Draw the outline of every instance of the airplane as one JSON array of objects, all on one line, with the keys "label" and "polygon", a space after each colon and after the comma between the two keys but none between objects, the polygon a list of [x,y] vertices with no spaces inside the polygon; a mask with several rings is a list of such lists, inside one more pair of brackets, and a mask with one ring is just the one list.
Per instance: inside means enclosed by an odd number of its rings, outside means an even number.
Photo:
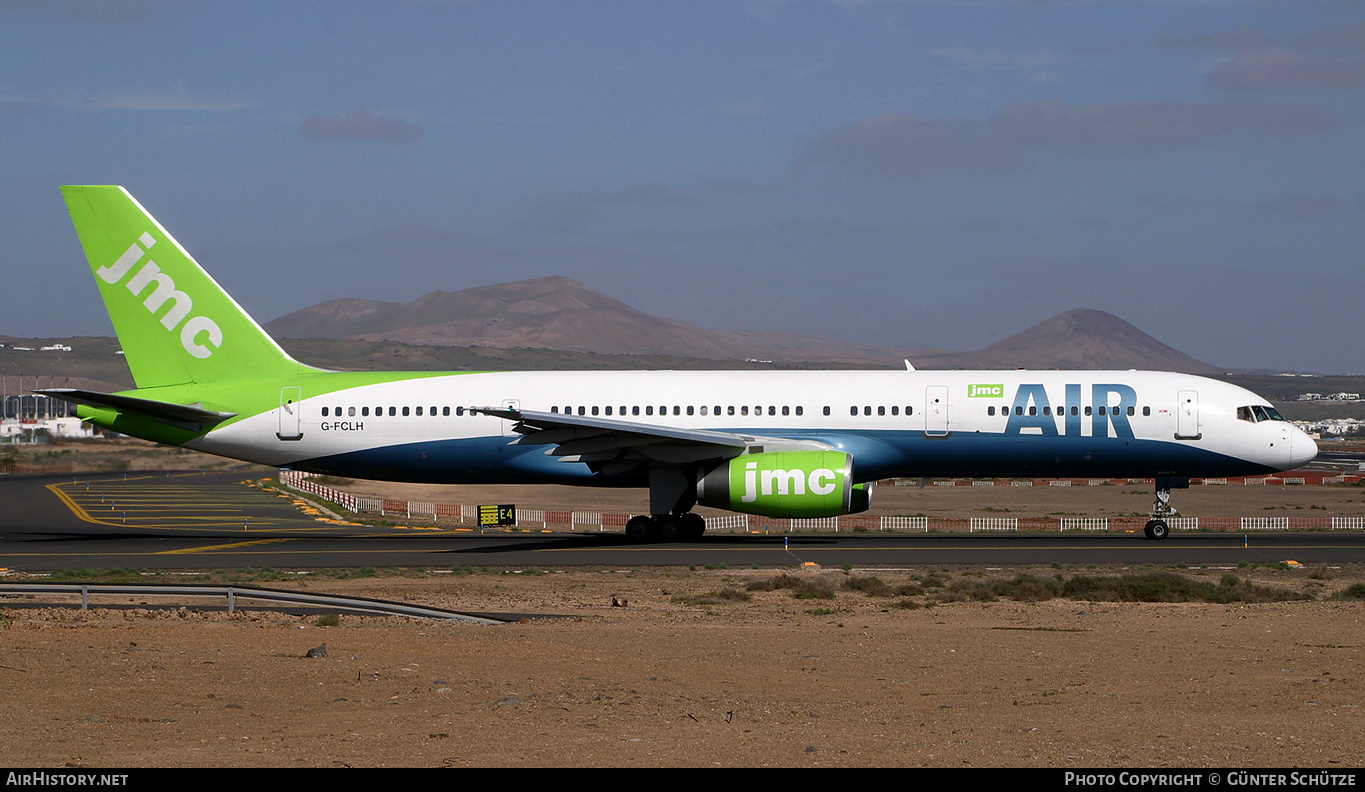
[{"label": "airplane", "polygon": [[56,387],[42,392],[77,404],[79,418],[127,435],[274,467],[356,478],[426,483],[575,485],[648,488],[649,511],[628,520],[625,533],[634,541],[700,538],[706,523],[692,510],[697,504],[770,517],[828,517],[867,510],[874,482],[892,478],[971,477],[1152,478],[1156,497],[1144,534],[1152,540],[1168,537],[1171,490],[1187,487],[1190,478],[1256,475],[1297,468],[1316,457],[1317,445],[1258,395],[1229,383],[1181,373],[1130,371],[917,371],[907,361],[905,370],[434,372],[327,371],[294,360],[208,275],[179,243],[121,186],[64,186],[62,192],[137,387],[117,394]]}]

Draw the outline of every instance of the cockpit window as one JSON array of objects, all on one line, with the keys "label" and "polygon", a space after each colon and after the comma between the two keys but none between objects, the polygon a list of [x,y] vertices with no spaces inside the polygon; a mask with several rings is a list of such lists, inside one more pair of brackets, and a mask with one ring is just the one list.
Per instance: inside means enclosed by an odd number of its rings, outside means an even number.
[{"label": "cockpit window", "polygon": [[1283,416],[1273,407],[1261,405],[1252,405],[1237,408],[1237,418],[1243,420],[1254,423],[1264,421],[1284,421]]}]

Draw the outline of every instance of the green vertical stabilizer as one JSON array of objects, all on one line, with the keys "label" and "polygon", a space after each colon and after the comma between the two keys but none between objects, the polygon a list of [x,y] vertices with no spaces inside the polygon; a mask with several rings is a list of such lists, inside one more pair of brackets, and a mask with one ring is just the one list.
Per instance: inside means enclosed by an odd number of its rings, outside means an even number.
[{"label": "green vertical stabilizer", "polygon": [[137,386],[141,389],[181,384],[293,375],[319,371],[291,359],[262,328],[205,272],[190,254],[121,186],[63,186],[62,192]]}]

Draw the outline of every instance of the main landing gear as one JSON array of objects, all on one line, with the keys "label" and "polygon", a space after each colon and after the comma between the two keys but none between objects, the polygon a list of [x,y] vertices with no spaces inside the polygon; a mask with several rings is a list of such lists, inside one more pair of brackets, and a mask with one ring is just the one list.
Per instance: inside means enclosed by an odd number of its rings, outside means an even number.
[{"label": "main landing gear", "polygon": [[627,523],[625,532],[632,541],[670,541],[681,540],[688,541],[698,539],[703,535],[705,528],[705,520],[699,515],[689,512],[680,514],[640,515],[631,518]]},{"label": "main landing gear", "polygon": [[1147,522],[1144,527],[1144,535],[1150,540],[1163,540],[1167,538],[1170,530],[1167,519],[1175,516],[1178,512],[1169,502],[1172,489],[1186,489],[1189,485],[1189,479],[1185,477],[1157,477],[1155,481],[1155,499],[1151,515],[1152,519]]},{"label": "main landing gear", "polygon": [[649,466],[650,514],[634,516],[627,523],[625,532],[629,539],[636,542],[655,541],[691,541],[701,538],[705,529],[705,520],[690,511],[696,502],[696,485],[703,472],[691,466],[658,463]]}]

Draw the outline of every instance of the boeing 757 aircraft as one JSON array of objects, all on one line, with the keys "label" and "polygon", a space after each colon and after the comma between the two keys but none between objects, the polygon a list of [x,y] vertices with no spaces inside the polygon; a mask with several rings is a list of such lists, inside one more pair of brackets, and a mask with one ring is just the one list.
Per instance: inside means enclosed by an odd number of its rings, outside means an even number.
[{"label": "boeing 757 aircraft", "polygon": [[77,389],[48,389],[50,395],[76,403],[81,419],[136,437],[272,466],[350,477],[412,482],[476,484],[543,483],[648,488],[649,513],[631,518],[625,530],[634,539],[698,538],[705,528],[695,504],[772,517],[827,517],[867,510],[874,481],[894,477],[1151,477],[1157,498],[1145,535],[1158,540],[1169,534],[1170,490],[1187,486],[1189,477],[1252,475],[1295,468],[1316,457],[1316,444],[1263,399],[1240,387],[1192,375],[1130,371],[914,371],[904,371],[333,372],[292,360],[127,191],[118,186],[68,186],[61,189],[137,386],[131,391],[109,394]]}]

